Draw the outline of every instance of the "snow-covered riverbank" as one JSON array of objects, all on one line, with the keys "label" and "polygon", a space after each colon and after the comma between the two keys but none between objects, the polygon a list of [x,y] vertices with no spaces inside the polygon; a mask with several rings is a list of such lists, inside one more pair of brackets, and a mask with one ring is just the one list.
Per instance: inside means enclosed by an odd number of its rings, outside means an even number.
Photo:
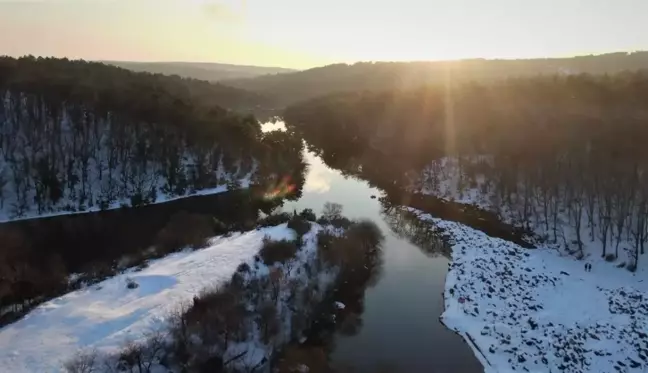
[{"label": "snow-covered riverbank", "polygon": [[[76,209],[68,210],[62,207],[57,211],[44,212],[40,213],[33,207],[27,211],[18,216],[10,212],[8,208],[4,209],[0,208],[0,223],[41,218],[46,218],[65,215],[82,214],[122,208],[124,206],[130,206],[130,199],[121,199],[110,203],[109,205],[102,207],[98,205],[89,206],[82,209]],[[192,192],[188,192],[184,195],[168,195],[161,192],[157,194],[155,201],[147,204],[150,205],[169,202],[181,199],[193,197],[217,194],[227,192],[229,189],[227,185],[220,185],[220,186],[198,190]],[[248,188],[251,184],[251,176],[249,175],[237,181],[241,188]],[[75,205],[64,201],[59,204],[60,206]],[[11,204],[6,205],[11,207]]]},{"label": "snow-covered riverbank", "polygon": [[636,372],[648,370],[648,307],[646,273],[640,269],[634,274],[607,264],[594,264],[591,271],[585,271],[584,264],[547,247],[529,250],[507,241],[490,237],[483,233],[457,223],[440,220],[419,212],[420,219],[429,220],[446,232],[452,244],[452,262],[447,276],[444,297],[446,307],[441,319],[448,327],[462,335],[483,364],[487,373],[520,371],[541,372]]},{"label": "snow-covered riverbank", "polygon": [[[295,232],[283,224],[275,227],[264,228],[228,237],[216,237],[206,249],[181,252],[150,262],[148,267],[140,271],[128,271],[87,288],[82,289],[44,303],[17,322],[0,329],[0,372],[61,372],[64,363],[74,356],[79,349],[96,350],[101,353],[113,353],[124,347],[125,343],[141,341],[149,333],[164,327],[166,317],[191,302],[194,297],[206,289],[212,289],[229,281],[241,263],[246,262],[254,269],[250,275],[267,273],[268,267],[253,260],[261,247],[264,237],[277,240],[294,238]],[[304,245],[295,258],[286,263],[285,277],[297,281],[307,273],[299,270],[304,264],[316,259],[317,243],[316,234],[321,227],[313,223],[311,231],[304,236]],[[267,354],[269,348],[253,338],[247,345],[234,346],[231,353],[236,353],[242,348],[255,348],[257,352],[250,355],[249,363],[256,363]],[[332,276],[323,276],[321,282],[332,281]],[[130,281],[138,285],[132,289],[127,286]]]}]

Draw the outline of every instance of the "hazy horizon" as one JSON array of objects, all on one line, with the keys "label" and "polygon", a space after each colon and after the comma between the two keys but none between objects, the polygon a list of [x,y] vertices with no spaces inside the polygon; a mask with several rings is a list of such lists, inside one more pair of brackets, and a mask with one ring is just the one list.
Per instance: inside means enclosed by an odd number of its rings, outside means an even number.
[{"label": "hazy horizon", "polygon": [[502,59],[554,58],[606,53],[648,50],[648,28],[642,15],[648,13],[648,3],[637,0],[621,0],[614,3],[602,0],[577,0],[520,2],[513,0],[495,0],[486,5],[478,0],[461,0],[453,2],[409,0],[376,3],[365,0],[350,1],[336,0],[306,4],[296,0],[277,0],[270,3],[259,0],[124,1],[80,0],[0,1],[0,47],[0,54],[14,56],[29,55],[105,61],[217,63],[303,69],[335,63],[352,63],[360,61],[433,61],[481,58]]},{"label": "hazy horizon", "polygon": [[[496,58],[470,57],[454,59],[411,60],[370,60],[342,61],[334,62],[302,68],[295,68],[289,67],[243,63],[239,64],[219,61],[202,61],[180,60],[121,60],[107,59],[97,60],[80,58],[73,58],[66,56],[38,55],[30,54],[35,57],[54,58],[63,58],[74,59],[107,63],[130,63],[153,64],[210,64],[252,67],[282,68],[289,70],[304,70],[314,68],[327,66],[333,64],[350,64],[368,62],[405,62],[451,62],[471,60],[523,60],[546,59],[553,59],[572,58],[592,56],[598,56],[607,54],[622,53],[630,54],[635,53],[648,52],[648,50],[618,51],[614,51],[591,54],[585,54],[557,56],[535,56],[520,58]],[[18,58],[29,56],[29,54],[10,56]]]}]

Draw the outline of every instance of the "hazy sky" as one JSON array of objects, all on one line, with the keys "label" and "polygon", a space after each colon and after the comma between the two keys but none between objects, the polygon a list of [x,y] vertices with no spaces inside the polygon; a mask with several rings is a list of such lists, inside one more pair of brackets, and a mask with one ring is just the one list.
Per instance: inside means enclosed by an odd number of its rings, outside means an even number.
[{"label": "hazy sky", "polygon": [[15,56],[28,54],[90,59],[156,61],[205,61],[303,68],[335,62],[351,62],[359,60],[421,60],[477,57],[494,58],[558,56],[648,49],[648,0],[181,0],[68,0],[12,1],[0,0],[0,53]]}]

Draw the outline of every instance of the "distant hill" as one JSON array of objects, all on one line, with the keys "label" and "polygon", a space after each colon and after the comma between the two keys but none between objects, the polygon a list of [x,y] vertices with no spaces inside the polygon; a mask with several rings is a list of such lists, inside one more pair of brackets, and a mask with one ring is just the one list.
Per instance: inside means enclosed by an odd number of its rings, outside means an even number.
[{"label": "distant hill", "polygon": [[629,53],[615,53],[565,58],[498,60],[475,59],[452,61],[406,62],[361,62],[354,64],[337,64],[286,74],[266,75],[253,78],[229,80],[222,83],[231,86],[272,96],[283,105],[340,91],[385,90],[416,87],[422,85],[442,83],[449,79],[454,82],[469,81],[483,82],[511,77],[518,77],[538,75],[559,75],[589,73],[593,74],[614,73],[626,70],[631,71],[648,68],[648,52],[639,52]]},{"label": "distant hill", "polygon": [[296,70],[274,67],[266,67],[211,63],[175,62],[140,62],[118,61],[101,61],[104,63],[117,66],[138,72],[143,72],[158,73],[166,75],[177,75],[182,77],[191,78],[213,82],[228,79],[251,78],[267,74],[274,74],[291,72],[295,72]]}]

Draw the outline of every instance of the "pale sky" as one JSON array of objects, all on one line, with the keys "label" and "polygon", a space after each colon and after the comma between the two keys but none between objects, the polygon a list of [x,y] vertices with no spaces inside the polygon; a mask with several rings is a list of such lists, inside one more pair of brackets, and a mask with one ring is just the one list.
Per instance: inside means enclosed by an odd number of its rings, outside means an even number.
[{"label": "pale sky", "polygon": [[623,51],[648,50],[648,0],[153,0],[0,0],[0,54],[18,56],[27,54],[100,60],[167,61],[197,61],[304,68],[336,62],[354,62],[360,60],[433,60],[481,57],[488,58],[519,58],[565,56]]}]

